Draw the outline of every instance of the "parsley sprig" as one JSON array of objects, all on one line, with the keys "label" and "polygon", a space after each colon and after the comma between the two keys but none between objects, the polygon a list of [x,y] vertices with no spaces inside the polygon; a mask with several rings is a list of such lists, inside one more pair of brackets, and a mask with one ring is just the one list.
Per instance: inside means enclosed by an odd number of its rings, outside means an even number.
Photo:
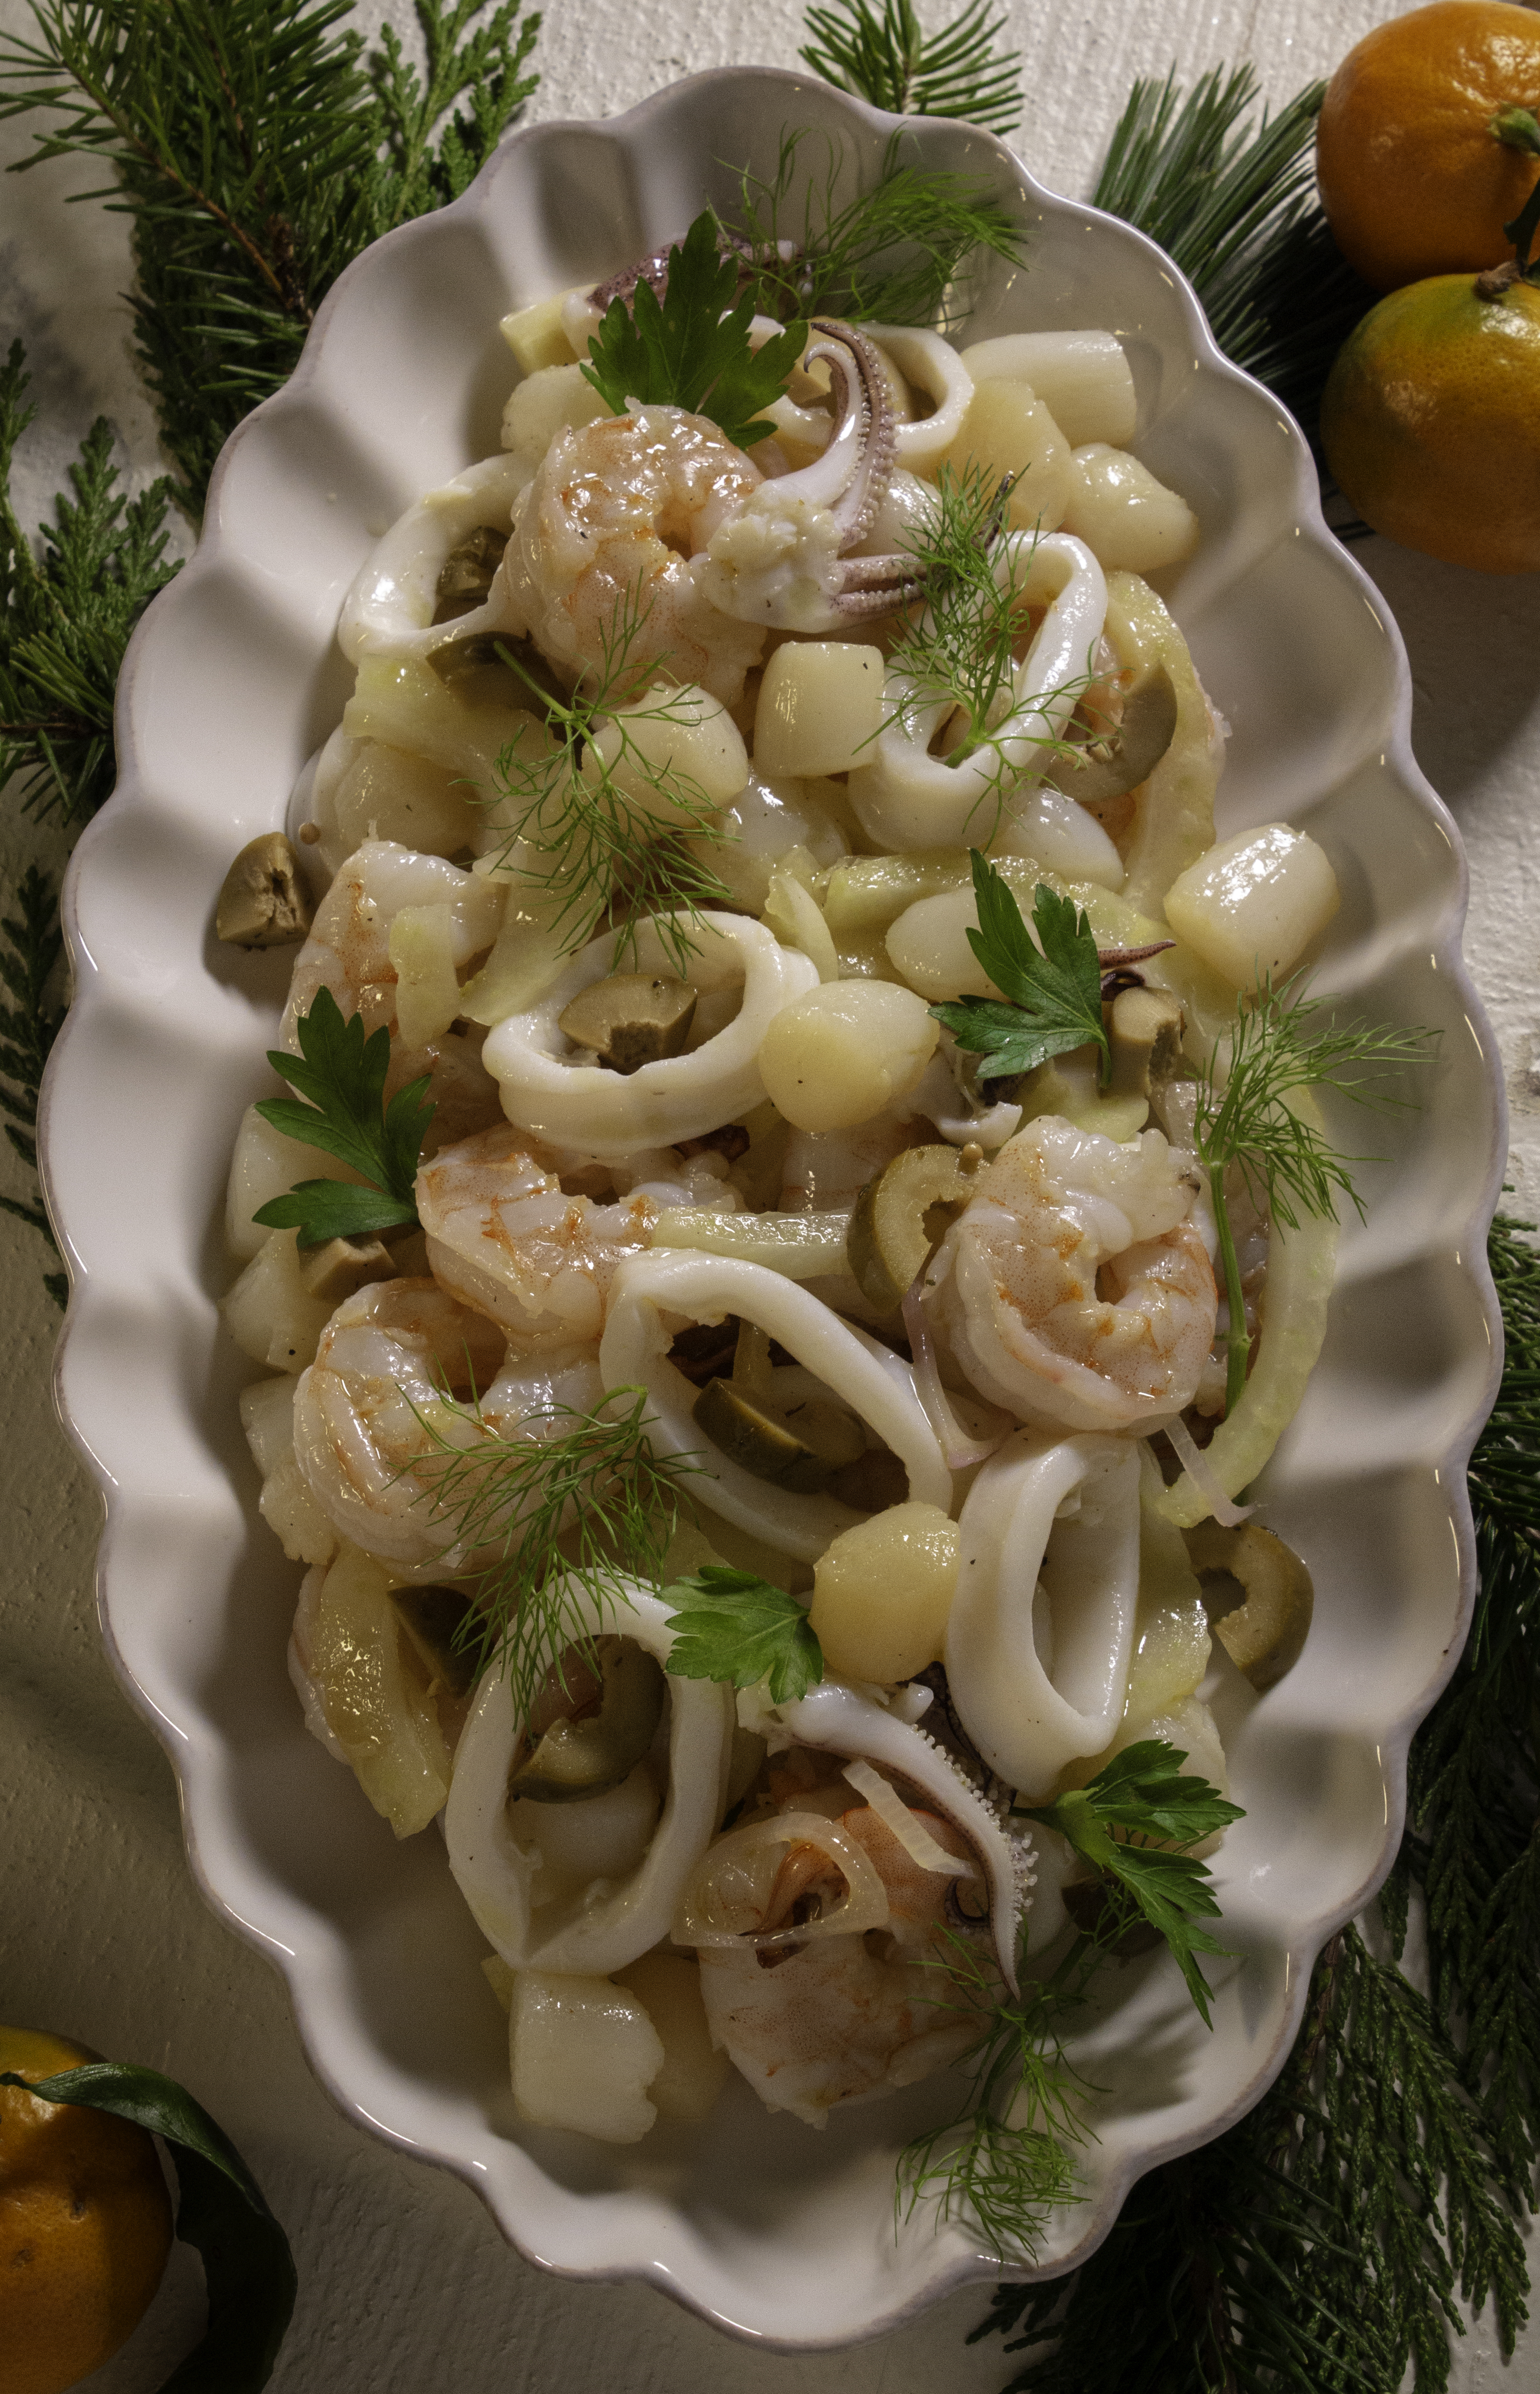
[{"label": "parsley sprig", "polygon": [[1038,937],[1034,944],[1008,883],[978,849],[970,851],[980,927],[967,929],[968,943],[992,981],[1005,993],[1002,1000],[972,996],[932,1006],[928,1011],[951,1032],[961,1048],[981,1057],[981,1077],[994,1078],[1026,1072],[1051,1057],[1091,1043],[1099,1047],[1104,1082],[1111,1071],[1111,1054],[1101,1007],[1101,967],[1088,917],[1071,901],[1040,883],[1034,893],[1033,924]]},{"label": "parsley sprig", "polygon": [[796,1701],[823,1678],[823,1652],[804,1608],[796,1598],[755,1574],[728,1565],[708,1563],[664,1590],[664,1598],[678,1608],[666,1624],[678,1634],[666,1668],[677,1677],[706,1679],[745,1690],[767,1678],[772,1703]]},{"label": "parsley sprig", "polygon": [[1067,1791],[1049,1807],[1017,1807],[1018,1812],[1060,1833],[1125,1901],[1124,1908],[1138,1911],[1169,1945],[1204,2025],[1212,2026],[1208,1989],[1195,1959],[1197,1953],[1222,1953],[1226,1951],[1196,1920],[1218,1916],[1219,1908],[1207,1884],[1208,1867],[1185,1849],[1244,1816],[1241,1809],[1229,1802],[1205,1779],[1181,1772],[1187,1754],[1160,1739],[1139,1741],[1117,1755],[1083,1788]]},{"label": "parsley sprig", "polygon": [[669,248],[666,284],[662,301],[647,281],[638,282],[630,301],[613,299],[590,344],[583,374],[616,415],[625,412],[629,400],[671,404],[708,417],[740,448],[748,448],[774,432],[774,424],[759,413],[780,396],[804,346],[807,327],[798,321],[755,349],[749,329],[757,309],[751,294],[736,299],[740,278],[738,262],[721,254],[719,222],[709,208],[694,218],[682,244]]},{"label": "parsley sprig", "polygon": [[345,1019],[331,991],[323,986],[296,1025],[302,1056],[269,1050],[269,1063],[309,1102],[283,1098],[259,1101],[257,1112],[283,1135],[329,1153],[362,1175],[365,1187],[324,1178],[305,1181],[256,1211],[253,1221],[268,1228],[298,1228],[300,1247],[417,1222],[414,1190],[420,1148],[436,1108],[423,1100],[430,1081],[423,1075],[385,1103],[384,1091],[389,1061],[389,1033],[383,1026],[366,1038],[362,1015]]}]

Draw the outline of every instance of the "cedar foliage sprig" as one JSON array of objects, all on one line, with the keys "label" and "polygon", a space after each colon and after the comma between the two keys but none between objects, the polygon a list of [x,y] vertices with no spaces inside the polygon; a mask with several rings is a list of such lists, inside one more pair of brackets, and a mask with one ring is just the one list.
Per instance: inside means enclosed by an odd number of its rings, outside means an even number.
[{"label": "cedar foliage sprig", "polygon": [[966,120],[1004,136],[1017,125],[1022,113],[1019,51],[1000,52],[995,44],[1010,20],[1006,13],[991,16],[987,0],[969,0],[958,17],[931,35],[924,33],[912,0],[882,0],[878,8],[868,0],[836,0],[832,7],[809,7],[805,21],[812,39],[798,52],[803,60],[832,84],[894,113],[938,115]]},{"label": "cedar foliage sprig", "polygon": [[93,813],[111,791],[115,769],[111,728],[115,684],[127,639],[150,598],[173,577],[178,565],[165,561],[169,485],[161,480],[129,501],[113,461],[113,433],[104,418],[95,421],[69,474],[72,494],[56,497],[53,522],[44,527],[40,559],[15,515],[11,488],[17,449],[37,409],[26,400],[29,380],[22,344],[16,340],[0,373],[0,783],[15,775],[23,810],[78,823]]},{"label": "cedar foliage sprig", "polygon": [[0,40],[0,118],[43,110],[55,120],[21,166],[71,153],[99,158],[111,176],[100,196],[132,219],[137,348],[167,448],[182,477],[176,495],[196,515],[218,451],[237,422],[291,373],[318,307],[339,272],[370,241],[463,191],[535,84],[522,70],[541,21],[507,4],[487,12],[483,0],[415,0],[428,66],[419,76],[389,28],[371,58],[357,33],[335,31],[350,0],[36,0],[34,37]]}]

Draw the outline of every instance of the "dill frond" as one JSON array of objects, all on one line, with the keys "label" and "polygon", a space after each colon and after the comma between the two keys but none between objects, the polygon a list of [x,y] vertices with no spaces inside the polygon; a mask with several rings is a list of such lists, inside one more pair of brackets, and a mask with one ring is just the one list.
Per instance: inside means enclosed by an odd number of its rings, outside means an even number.
[{"label": "dill frond", "polygon": [[1320,1216],[1331,1213],[1339,1193],[1363,1213],[1349,1166],[1367,1157],[1345,1155],[1287,1103],[1300,1091],[1330,1088],[1357,1104],[1389,1112],[1415,1102],[1385,1084],[1386,1076],[1431,1060],[1434,1038],[1424,1030],[1335,1022],[1323,1001],[1303,996],[1298,978],[1275,987],[1266,978],[1241,997],[1228,1037],[1200,1070],[1195,1124],[1197,1151],[1213,1175],[1232,1167],[1242,1176],[1255,1203],[1291,1228],[1297,1228],[1300,1212]]},{"label": "dill frond", "polygon": [[[1012,677],[1024,625],[1024,592],[1033,557],[1013,547],[1000,557],[1007,490],[983,467],[941,467],[934,507],[905,550],[925,580],[927,603],[907,624],[889,652],[888,671],[909,680],[914,693],[885,721],[884,730],[924,708],[947,703],[966,714],[967,730],[948,753],[949,765],[985,756],[993,761],[980,807],[994,809],[991,823],[969,826],[974,844],[985,848],[998,826],[999,810],[1009,783],[1022,770],[1006,753],[1002,728],[1016,705]],[[1045,766],[1072,746],[1045,728],[1038,737],[1016,723],[1010,739],[1033,738]],[[1077,692],[1091,679],[1089,657],[1086,675],[1066,687]]]},{"label": "dill frond", "polygon": [[733,230],[748,245],[744,270],[757,310],[782,321],[829,313],[852,322],[936,325],[944,332],[965,320],[973,304],[979,273],[992,256],[1018,267],[1025,260],[1027,231],[986,186],[958,173],[934,173],[902,161],[902,135],[893,135],[875,185],[849,201],[837,197],[845,168],[844,153],[832,138],[825,138],[823,172],[805,170],[800,160],[806,130],[783,133],[775,171],[768,178],[743,172]]},{"label": "dill frond", "polygon": [[893,113],[956,117],[1006,136],[1020,123],[1021,110],[1020,52],[998,52],[995,45],[1010,20],[1006,13],[991,16],[987,0],[971,0],[949,24],[928,37],[911,0],[882,0],[878,9],[868,0],[836,0],[834,7],[809,7],[805,19],[811,40],[798,52],[803,60],[830,83]]},{"label": "dill frond", "polygon": [[[691,775],[654,756],[637,731],[693,722],[697,700],[685,691],[656,683],[638,700],[628,695],[668,664],[666,652],[642,661],[641,643],[651,611],[636,586],[625,592],[602,635],[601,660],[590,681],[564,703],[538,690],[552,744],[528,756],[512,745],[498,759],[490,803],[499,809],[507,835],[498,855],[553,901],[552,926],[570,953],[591,940],[617,905],[624,909],[616,930],[615,965],[635,953],[639,926],[650,918],[681,977],[687,976],[701,911],[731,903],[728,890],[709,867],[709,849],[724,838],[717,805]],[[517,659],[505,650],[507,662],[536,688]]]},{"label": "dill frond", "polygon": [[560,1404],[532,1412],[519,1423],[515,1437],[499,1436],[483,1417],[479,1396],[463,1407],[451,1401],[416,1413],[431,1452],[415,1468],[428,1486],[430,1516],[452,1525],[455,1544],[472,1553],[492,1549],[492,1559],[473,1572],[475,1604],[466,1616],[456,1640],[476,1657],[478,1673],[495,1666],[511,1679],[516,1711],[527,1712],[546,1676],[572,1647],[597,1667],[595,1641],[579,1600],[586,1594],[601,1620],[627,1603],[626,1584],[637,1579],[661,1588],[663,1558],[690,1500],[683,1481],[702,1468],[688,1457],[655,1455],[646,1436],[647,1391],[625,1387],[611,1392],[607,1404],[633,1400],[621,1413],[592,1415]]}]

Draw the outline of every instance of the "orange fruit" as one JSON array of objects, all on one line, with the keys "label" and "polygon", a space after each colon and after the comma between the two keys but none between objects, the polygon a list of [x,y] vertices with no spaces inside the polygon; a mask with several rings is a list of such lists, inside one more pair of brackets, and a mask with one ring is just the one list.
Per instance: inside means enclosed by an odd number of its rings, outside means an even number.
[{"label": "orange fruit", "polygon": [[[112,2358],[137,2325],[160,2283],[173,2234],[170,2205],[153,2140],[144,2130],[98,2111],[44,2101],[17,2088],[0,2086],[0,2394],[62,2394]],[[34,2081],[101,2058],[86,2048],[36,2032],[0,2029],[0,2068]]]},{"label": "orange fruit", "polygon": [[1494,137],[1493,118],[1514,106],[1540,113],[1540,13],[1502,0],[1435,0],[1373,30],[1343,60],[1327,86],[1317,132],[1317,170],[1323,204],[1334,236],[1348,262],[1374,287],[1384,292],[1440,273],[1495,266],[1514,254],[1501,228],[1516,217],[1540,174],[1540,158]]},{"label": "orange fruit", "polygon": [[1494,275],[1448,274],[1416,283],[1382,299],[1349,335],[1332,368],[1322,401],[1321,438],[1328,466],[1345,494],[1375,530],[1413,548],[1455,563],[1504,574],[1540,570],[1540,289],[1500,270]]}]

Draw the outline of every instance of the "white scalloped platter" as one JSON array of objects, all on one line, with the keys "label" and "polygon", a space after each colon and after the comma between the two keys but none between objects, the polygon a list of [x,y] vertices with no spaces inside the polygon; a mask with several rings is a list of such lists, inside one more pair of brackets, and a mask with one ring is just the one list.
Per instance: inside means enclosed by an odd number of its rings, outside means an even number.
[{"label": "white scalloped platter", "polygon": [[[864,2337],[994,2267],[963,2229],[892,2218],[894,2153],[960,2091],[935,2081],[808,2130],[733,2082],[712,2122],[617,2150],[517,2123],[508,2088],[505,2024],[478,1967],[483,1948],[431,1833],[401,1845],[304,1729],[283,1664],[298,1575],[260,1520],[235,1398],[251,1371],[220,1330],[222,1186],[241,1112],[262,1091],[290,954],[245,955],[215,941],[214,900],[233,852],[281,822],[296,773],[338,719],[350,679],[332,639],[341,598],[375,538],[422,492],[492,450],[514,370],[496,326],[505,310],[625,265],[732,193],[731,158],[771,170],[783,126],[828,133],[848,187],[874,178],[895,121],[803,76],[743,69],[686,80],[613,122],[551,124],[513,134],[462,201],[383,240],[347,272],[325,303],[292,383],[243,425],[222,454],[198,552],[138,630],[118,693],[119,790],[78,846],[65,911],[77,993],[44,1095],[46,1184],[73,1282],[58,1375],[62,1414],[107,1501],[99,1592],[109,1652],[178,1772],[191,1866],[211,1903],[283,1971],[315,2071],[349,2117],[476,2186],[520,2252],[568,2275],[642,2278],[741,2335],[790,2349]],[[1140,399],[1139,454],[1195,506],[1205,537],[1169,596],[1209,692],[1234,730],[1219,802],[1219,835],[1276,817],[1310,825],[1344,890],[1316,983],[1379,1019],[1442,1033],[1425,1108],[1373,1125],[1364,1223],[1348,1221],[1326,1346],[1305,1404],[1265,1478],[1266,1519],[1305,1556],[1318,1591],[1313,1628],[1298,1667],[1251,1710],[1215,1681],[1243,1821],[1216,1861],[1227,1943],[1210,2035],[1165,1955],[1111,1970],[1078,2053],[1097,2095],[1082,2202],[1051,2223],[1039,2273],[1067,2269],[1102,2238],[1139,2173],[1212,2137],[1255,2101],[1288,2050],[1317,1949],[1380,1880],[1401,1832],[1407,1740],[1445,1678],[1468,1621],[1473,1555],[1462,1467],[1494,1390],[1499,1327],[1483,1248],[1506,1141],[1494,1042],[1459,955],[1466,874],[1454,827],[1411,760],[1407,664],[1375,590],[1323,527],[1306,445],[1274,401],[1222,360],[1182,279],[1142,237],[1042,191],[999,141],[939,119],[908,128],[924,163],[981,176],[1020,210],[1033,235],[1025,270],[990,270],[969,333],[1106,326],[1126,343]]]}]

